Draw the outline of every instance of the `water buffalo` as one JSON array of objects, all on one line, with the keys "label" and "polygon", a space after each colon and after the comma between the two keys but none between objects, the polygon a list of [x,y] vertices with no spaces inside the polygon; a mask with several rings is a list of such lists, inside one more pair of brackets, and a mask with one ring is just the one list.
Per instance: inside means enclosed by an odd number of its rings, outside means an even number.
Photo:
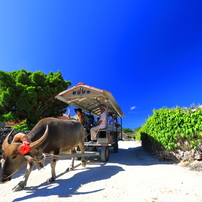
[{"label": "water buffalo", "polygon": [[[78,146],[83,154],[84,150],[84,146],[85,132],[83,126],[79,122],[71,120],[67,121],[62,120],[55,118],[46,118],[39,121],[36,125],[30,132],[28,135],[22,134],[24,133],[19,133],[14,136],[13,140],[9,145],[8,141],[10,134],[5,139],[2,146],[2,150],[4,151],[2,161],[2,172],[0,176],[0,182],[2,183],[11,180],[11,176],[19,170],[23,165],[23,164],[27,163],[27,168],[24,175],[23,180],[18,183],[13,189],[13,191],[19,191],[23,189],[26,185],[29,176],[35,163],[37,166],[44,157],[44,153],[53,154],[57,155],[62,152],[67,151],[75,152],[75,147]],[[51,158],[51,172],[52,176],[48,179],[48,183],[54,181],[56,177],[55,169],[57,158]],[[85,161],[82,156],[82,166],[85,167]],[[23,147],[25,150],[21,151]]]}]

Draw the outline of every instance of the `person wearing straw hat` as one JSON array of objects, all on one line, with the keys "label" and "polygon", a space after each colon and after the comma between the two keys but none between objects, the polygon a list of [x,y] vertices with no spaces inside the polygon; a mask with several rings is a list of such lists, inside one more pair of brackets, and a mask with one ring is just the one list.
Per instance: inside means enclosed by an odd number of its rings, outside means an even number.
[{"label": "person wearing straw hat", "polygon": [[97,132],[97,130],[101,129],[106,128],[107,124],[107,113],[106,108],[105,106],[101,106],[100,109],[101,114],[100,118],[98,122],[95,126],[91,128],[90,133],[91,131],[91,138],[92,142],[96,142],[97,140],[97,136],[96,138]]}]

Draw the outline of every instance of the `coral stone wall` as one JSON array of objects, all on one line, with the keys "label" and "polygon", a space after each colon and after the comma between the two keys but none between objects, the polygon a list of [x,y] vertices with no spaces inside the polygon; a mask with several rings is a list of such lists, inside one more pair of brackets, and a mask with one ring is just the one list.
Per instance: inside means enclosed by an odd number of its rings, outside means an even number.
[{"label": "coral stone wall", "polygon": [[177,148],[170,150],[165,149],[163,145],[158,142],[151,136],[145,133],[142,133],[141,135],[142,145],[143,147],[146,151],[160,159],[164,160],[181,161],[189,161],[202,160],[202,145],[201,143],[199,144],[197,149],[194,149],[192,148],[187,140],[182,140],[178,142],[177,143]]}]

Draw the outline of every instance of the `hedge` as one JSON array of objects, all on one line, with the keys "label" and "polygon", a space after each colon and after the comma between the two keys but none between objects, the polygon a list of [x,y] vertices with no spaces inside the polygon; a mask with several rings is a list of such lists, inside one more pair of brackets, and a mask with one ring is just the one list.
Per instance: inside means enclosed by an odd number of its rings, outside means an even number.
[{"label": "hedge", "polygon": [[137,135],[137,138],[141,138],[144,134],[148,134],[150,136],[156,141],[162,145],[165,149],[170,150],[177,148],[177,143],[181,141],[188,141],[191,148],[197,149],[198,145],[202,140],[202,110],[198,107],[195,109],[188,109],[177,107],[172,109],[168,108],[162,108],[157,110],[153,110],[153,115],[146,120],[146,123],[142,126]]}]

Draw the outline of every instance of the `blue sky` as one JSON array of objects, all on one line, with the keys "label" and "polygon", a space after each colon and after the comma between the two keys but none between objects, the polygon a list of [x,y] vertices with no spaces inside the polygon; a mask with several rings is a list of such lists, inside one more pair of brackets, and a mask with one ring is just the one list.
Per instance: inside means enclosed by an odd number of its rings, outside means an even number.
[{"label": "blue sky", "polygon": [[122,125],[133,129],[142,125],[155,108],[179,106],[189,107],[193,103],[202,103],[201,91],[202,87],[202,14],[201,10],[202,4],[201,0],[166,0],[162,1],[152,0],[78,0],[72,1],[68,0],[18,1],[0,1],[0,69],[9,72],[15,70],[24,69],[28,71],[36,71],[40,70],[46,73],[61,71],[64,79],[72,81],[72,85],[83,82],[89,85],[111,91],[126,115]]}]

